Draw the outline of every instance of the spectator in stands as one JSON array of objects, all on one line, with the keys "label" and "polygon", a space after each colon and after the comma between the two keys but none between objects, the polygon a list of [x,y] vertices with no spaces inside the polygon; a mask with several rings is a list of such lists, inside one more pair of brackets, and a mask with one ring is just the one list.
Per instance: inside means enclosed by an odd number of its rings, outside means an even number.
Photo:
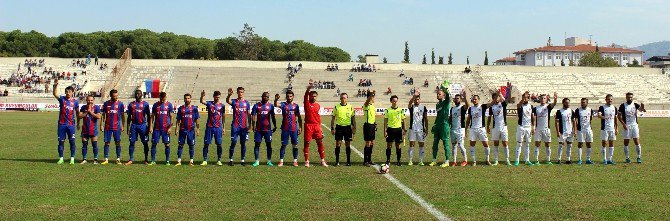
[{"label": "spectator in stands", "polygon": [[424,81],[423,87],[428,87],[429,85],[429,83],[427,79]]},{"label": "spectator in stands", "polygon": [[353,75],[351,72],[347,81],[353,81]]},{"label": "spectator in stands", "polygon": [[397,76],[400,77],[405,77],[404,70],[405,69],[401,69],[401,71],[399,75]]},{"label": "spectator in stands", "polygon": [[392,94],[392,90],[390,86],[388,87],[387,88],[386,94],[388,95]]},{"label": "spectator in stands", "polygon": [[9,94],[8,89],[7,91],[6,87],[3,93],[3,96],[8,96]]}]

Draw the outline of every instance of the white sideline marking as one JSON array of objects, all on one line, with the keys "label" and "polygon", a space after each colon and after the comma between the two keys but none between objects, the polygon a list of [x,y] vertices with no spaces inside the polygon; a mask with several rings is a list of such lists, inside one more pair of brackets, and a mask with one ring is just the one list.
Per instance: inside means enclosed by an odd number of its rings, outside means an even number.
[{"label": "white sideline marking", "polygon": [[[449,221],[452,220],[443,213],[437,209],[432,204],[425,200],[411,189],[402,183],[389,173],[387,173],[382,175],[386,178],[421,206],[436,218],[439,220]],[[351,148],[354,152],[362,158],[365,156],[352,145]],[[379,171],[379,165],[372,165],[376,171]],[[331,130],[324,124],[321,125],[329,131]]]}]

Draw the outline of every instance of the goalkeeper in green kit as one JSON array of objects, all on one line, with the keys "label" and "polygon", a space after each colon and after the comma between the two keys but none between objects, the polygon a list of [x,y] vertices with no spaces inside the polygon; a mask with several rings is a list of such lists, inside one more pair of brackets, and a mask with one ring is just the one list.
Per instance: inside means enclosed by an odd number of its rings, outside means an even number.
[{"label": "goalkeeper in green kit", "polygon": [[448,167],[449,163],[450,147],[450,139],[449,135],[450,131],[450,126],[448,121],[449,117],[450,109],[450,96],[448,90],[449,85],[450,85],[449,81],[445,80],[440,87],[437,93],[437,97],[438,101],[436,105],[436,112],[437,116],[434,124],[431,130],[433,134],[434,138],[433,143],[433,161],[428,165],[433,166],[437,165],[437,159],[439,142],[442,141],[444,146],[445,154],[445,161],[440,167]]}]

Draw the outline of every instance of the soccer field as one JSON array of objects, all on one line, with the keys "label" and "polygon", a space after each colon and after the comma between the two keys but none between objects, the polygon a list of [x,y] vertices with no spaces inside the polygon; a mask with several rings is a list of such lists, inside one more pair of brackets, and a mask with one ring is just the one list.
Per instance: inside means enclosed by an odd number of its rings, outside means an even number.
[{"label": "soccer field", "polygon": [[[353,167],[328,167],[314,166],[307,168],[302,166],[302,140],[299,146],[301,167],[236,166],[147,166],[140,164],[130,166],[108,165],[57,165],[56,113],[1,112],[0,120],[0,220],[66,219],[71,220],[114,219],[129,220],[146,219],[233,220],[429,220],[437,218],[386,178],[369,167],[361,166],[362,157],[352,153]],[[661,220],[670,218],[670,167],[667,162],[670,155],[667,138],[670,119],[640,118],[644,164],[625,164],[620,135],[615,146],[615,166],[602,166],[599,142],[594,145],[593,158],[597,165],[486,166],[445,168],[422,166],[391,166],[391,175],[449,218],[457,220],[501,220],[524,219],[553,220],[578,219],[601,220]],[[377,133],[373,162],[385,161],[383,135],[381,128]],[[334,137],[326,134],[326,155],[330,162],[334,161]],[[362,131],[359,127],[353,143],[354,148],[363,151]],[[280,139],[277,131],[273,143],[275,164],[279,158]],[[197,138],[195,160],[199,163],[202,159],[202,136]],[[310,158],[313,163],[318,162],[317,146],[312,142]],[[128,156],[128,142],[125,134],[122,140],[124,163]],[[247,161],[253,161],[253,142],[247,142]],[[144,158],[140,142],[135,152],[136,162]],[[513,156],[515,127],[510,125],[511,152]],[[77,131],[77,162],[81,159],[81,143]],[[160,163],[164,158],[163,148],[159,145],[157,157]],[[477,156],[480,161],[484,158],[483,148],[478,144]],[[224,159],[227,155],[230,139],[224,139]],[[217,155],[213,144],[208,152],[211,160]],[[176,160],[176,142],[173,142],[171,159]],[[427,147],[425,161],[430,161],[432,149]],[[557,143],[552,144],[553,159],[556,159]],[[290,146],[285,161],[292,162]],[[261,145],[261,159],[265,158],[265,146]],[[407,148],[403,148],[403,160],[407,160]],[[322,117],[323,123],[330,123],[330,117]],[[235,160],[239,160],[239,145],[236,149]],[[573,148],[573,162],[576,157],[576,143]],[[427,145],[432,145],[432,136],[428,136]],[[539,158],[544,160],[544,147]],[[89,159],[93,156],[89,144]],[[64,155],[69,156],[68,144]],[[99,144],[101,153],[103,145],[101,140]],[[630,155],[636,155],[633,147]],[[393,149],[392,162],[396,158]],[[113,146],[109,152],[114,156]],[[185,149],[184,158],[189,157]],[[600,126],[594,121],[595,129]]]}]

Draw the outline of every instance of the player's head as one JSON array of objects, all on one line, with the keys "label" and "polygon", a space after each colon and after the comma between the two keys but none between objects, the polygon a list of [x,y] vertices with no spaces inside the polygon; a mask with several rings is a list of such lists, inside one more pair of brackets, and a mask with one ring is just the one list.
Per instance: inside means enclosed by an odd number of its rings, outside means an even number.
[{"label": "player's head", "polygon": [[291,90],[287,90],[285,94],[287,102],[289,103],[293,102],[294,96],[295,96],[293,91]]},{"label": "player's head", "polygon": [[269,93],[267,92],[263,92],[261,98],[262,98],[261,101],[263,103],[267,103],[269,100]]},{"label": "player's head", "polygon": [[346,93],[342,93],[341,92],[340,97],[341,104],[346,104],[348,100],[348,95]]},{"label": "player's head", "polygon": [[473,95],[471,99],[471,101],[472,101],[474,105],[478,105],[479,103],[480,98],[479,97],[478,95]]},{"label": "player's head", "polygon": [[588,105],[589,100],[586,98],[581,98],[580,104],[582,108],[586,108]]},{"label": "player's head", "polygon": [[141,90],[135,90],[134,94],[134,98],[138,101],[142,99],[142,95],[143,95]]},{"label": "player's head", "polygon": [[318,96],[318,92],[314,91],[310,91],[309,97],[309,101],[313,103],[317,101]]},{"label": "player's head", "polygon": [[606,103],[607,105],[611,105],[613,101],[613,95],[611,94],[607,94],[605,98]]},{"label": "player's head", "polygon": [[527,104],[529,102],[530,98],[530,93],[529,91],[525,91],[523,95],[522,96],[522,102],[523,104]]},{"label": "player's head", "polygon": [[95,100],[95,99],[92,95],[88,95],[86,98],[87,105],[93,105],[93,104]]},{"label": "player's head", "polygon": [[563,97],[562,102],[564,108],[569,108],[570,103],[570,99],[568,98],[564,98]]},{"label": "player's head", "polygon": [[214,103],[218,103],[220,99],[221,95],[221,92],[217,90],[218,91],[214,91],[213,96]]},{"label": "player's head", "polygon": [[459,105],[461,101],[462,97],[462,95],[460,94],[456,94],[453,99],[454,103],[457,105]]},{"label": "player's head", "polygon": [[118,98],[118,91],[115,89],[111,89],[109,93],[110,93],[110,97],[112,101],[116,101]]},{"label": "player's head", "polygon": [[159,97],[161,103],[162,101],[162,103],[167,101],[167,96],[166,92],[160,92]]},{"label": "player's head", "polygon": [[498,97],[500,96],[499,92],[493,92],[491,98],[492,96],[492,101],[496,103],[497,103]]},{"label": "player's head", "polygon": [[244,87],[237,87],[236,91],[237,91],[238,98],[242,98],[244,97],[244,93],[245,91]]},{"label": "player's head", "polygon": [[376,96],[375,92],[371,91],[367,91],[366,95],[368,98],[372,98],[370,100],[371,103],[374,103],[374,100]]},{"label": "player's head", "polygon": [[446,93],[444,91],[440,90],[438,90],[437,95],[437,99],[440,100],[444,100],[446,96]]},{"label": "player's head", "polygon": [[392,105],[392,107],[397,107],[397,105],[398,97],[396,95],[392,95],[390,98],[390,101]]},{"label": "player's head", "polygon": [[185,105],[190,105],[192,97],[191,98],[191,94],[187,93],[183,95],[183,97]]},{"label": "player's head", "polygon": [[633,102],[634,94],[632,92],[628,92],[627,94],[626,92],[626,101],[629,105],[630,104]]},{"label": "player's head", "polygon": [[416,96],[416,98],[414,100],[414,105],[419,105],[421,101],[421,100],[420,96]]},{"label": "player's head", "polygon": [[548,99],[548,95],[547,94],[543,94],[541,95],[540,96],[540,104],[546,104]]},{"label": "player's head", "polygon": [[69,98],[73,97],[74,92],[74,88],[71,86],[69,86],[65,88],[65,93],[67,98]]}]

